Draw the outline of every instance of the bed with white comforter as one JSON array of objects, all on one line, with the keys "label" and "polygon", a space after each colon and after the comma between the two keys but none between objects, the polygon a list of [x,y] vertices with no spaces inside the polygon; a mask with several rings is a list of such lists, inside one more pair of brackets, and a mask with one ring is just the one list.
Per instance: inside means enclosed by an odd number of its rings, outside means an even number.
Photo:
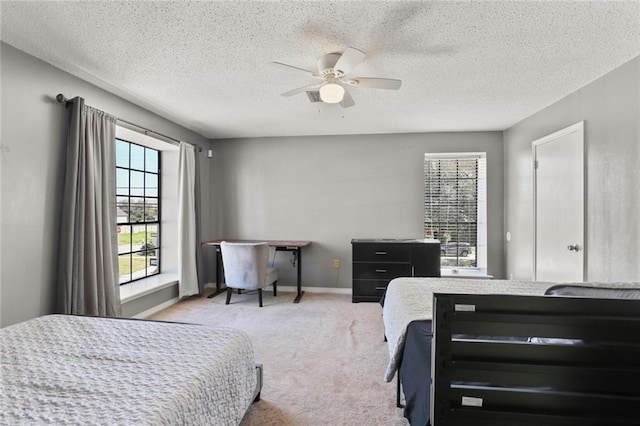
[{"label": "bed with white comforter", "polygon": [[200,325],[134,320],[58,315],[48,315],[0,329],[0,361],[1,365],[0,424],[151,425],[237,425],[256,396],[258,382],[252,345],[247,335],[241,331],[227,328],[212,328]]}]

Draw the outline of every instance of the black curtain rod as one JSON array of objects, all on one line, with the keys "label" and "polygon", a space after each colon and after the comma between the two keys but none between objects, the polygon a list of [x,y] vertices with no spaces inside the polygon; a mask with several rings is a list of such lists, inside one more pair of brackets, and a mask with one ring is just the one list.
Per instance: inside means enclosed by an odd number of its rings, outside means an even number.
[{"label": "black curtain rod", "polygon": [[[178,146],[181,141],[163,134],[144,127],[128,121],[118,118],[117,117],[117,121],[121,122],[133,127],[143,130],[145,134],[152,133],[166,139],[171,143]],[[55,97],[57,101],[66,105],[73,102],[73,99],[66,98],[63,94],[59,94]],[[200,146],[196,145],[198,147],[198,151],[202,153],[202,149]]]}]

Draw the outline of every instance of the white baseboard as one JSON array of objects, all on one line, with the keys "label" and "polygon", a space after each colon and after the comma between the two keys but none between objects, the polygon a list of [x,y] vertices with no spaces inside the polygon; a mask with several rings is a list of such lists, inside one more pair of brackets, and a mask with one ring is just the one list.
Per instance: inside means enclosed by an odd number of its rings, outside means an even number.
[{"label": "white baseboard", "polygon": [[[302,285],[302,291],[313,293],[326,293],[347,294],[352,295],[352,288],[321,287],[309,287]],[[290,286],[282,285],[278,284],[277,289],[284,292],[297,292],[297,286]],[[215,283],[210,282],[205,284],[205,288],[216,288]],[[224,284],[221,288],[225,288]]]},{"label": "white baseboard", "polygon": [[132,318],[137,319],[145,319],[158,312],[179,302],[179,298],[176,297],[165,302],[161,304],[147,310],[133,316]]},{"label": "white baseboard", "polygon": [[[131,317],[135,319],[145,319],[162,310],[179,302],[179,298],[173,298],[161,304],[137,314]],[[309,287],[303,286],[302,289],[304,292],[317,293],[352,294],[352,288],[320,287]],[[278,285],[278,291],[287,292],[297,292],[297,286],[284,286]],[[207,283],[204,288],[215,288],[215,283]]]}]

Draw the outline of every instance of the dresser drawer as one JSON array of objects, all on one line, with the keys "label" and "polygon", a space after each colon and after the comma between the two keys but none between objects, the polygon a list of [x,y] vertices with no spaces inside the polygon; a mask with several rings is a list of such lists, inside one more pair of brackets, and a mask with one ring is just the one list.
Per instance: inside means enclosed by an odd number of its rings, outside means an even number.
[{"label": "dresser drawer", "polygon": [[411,265],[408,263],[382,263],[384,262],[376,263],[363,262],[361,263],[353,263],[352,268],[353,279],[371,279],[388,280],[399,277],[411,277]]},{"label": "dresser drawer", "polygon": [[407,245],[403,244],[375,243],[357,243],[353,245],[353,261],[388,262],[406,262],[410,261],[410,252],[411,248]]},{"label": "dresser drawer", "polygon": [[388,281],[384,280],[353,280],[353,296],[356,298],[372,298],[376,301],[380,300],[380,299],[384,294],[388,285]]}]

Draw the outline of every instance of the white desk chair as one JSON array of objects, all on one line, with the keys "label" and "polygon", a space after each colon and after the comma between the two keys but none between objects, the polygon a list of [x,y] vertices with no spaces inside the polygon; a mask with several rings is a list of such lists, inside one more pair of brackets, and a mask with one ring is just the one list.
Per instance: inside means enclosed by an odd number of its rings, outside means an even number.
[{"label": "white desk chair", "polygon": [[273,282],[273,294],[277,297],[277,269],[268,267],[269,247],[267,243],[232,243],[224,241],[220,244],[223,262],[225,280],[227,287],[227,293],[226,304],[230,303],[231,296],[234,288],[239,290],[258,290],[259,298],[259,306],[263,307],[262,298],[262,290]]}]

